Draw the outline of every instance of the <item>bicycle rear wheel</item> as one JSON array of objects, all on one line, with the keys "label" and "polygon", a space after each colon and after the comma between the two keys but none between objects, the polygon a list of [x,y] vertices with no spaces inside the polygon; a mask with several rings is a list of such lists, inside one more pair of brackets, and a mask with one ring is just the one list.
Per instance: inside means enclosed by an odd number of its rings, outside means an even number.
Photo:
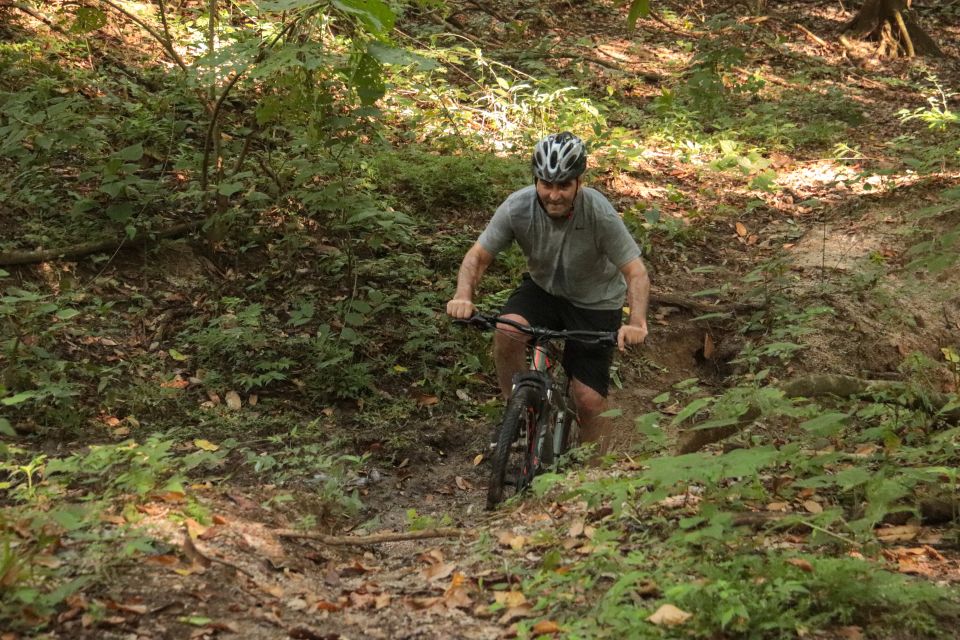
[{"label": "bicycle rear wheel", "polygon": [[516,389],[506,407],[497,443],[492,458],[492,469],[487,498],[487,509],[493,509],[502,501],[523,491],[532,481],[535,472],[532,456],[533,437],[537,419],[537,409],[539,402],[539,392],[535,387],[522,386]]}]

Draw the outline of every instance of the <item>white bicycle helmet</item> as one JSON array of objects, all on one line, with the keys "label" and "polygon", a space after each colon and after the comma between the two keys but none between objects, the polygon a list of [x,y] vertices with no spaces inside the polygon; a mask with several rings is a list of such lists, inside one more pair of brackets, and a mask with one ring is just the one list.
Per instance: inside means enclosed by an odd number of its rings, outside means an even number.
[{"label": "white bicycle helmet", "polygon": [[581,139],[569,132],[563,132],[558,134],[551,134],[543,138],[536,144],[532,159],[532,167],[535,178],[553,183],[560,183],[578,177],[583,174],[586,168],[586,148]]}]

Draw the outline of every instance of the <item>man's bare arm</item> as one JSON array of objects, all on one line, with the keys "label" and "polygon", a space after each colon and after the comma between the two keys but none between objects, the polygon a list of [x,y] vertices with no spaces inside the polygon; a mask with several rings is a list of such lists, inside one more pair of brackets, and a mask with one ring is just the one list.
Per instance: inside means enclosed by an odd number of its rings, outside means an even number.
[{"label": "man's bare arm", "polygon": [[645,340],[648,333],[647,318],[650,290],[650,282],[648,273],[643,260],[639,257],[620,268],[627,282],[627,304],[630,310],[630,316],[627,324],[621,327],[618,337],[618,346],[622,351],[626,345],[641,343]]},{"label": "man's bare arm", "polygon": [[494,255],[482,247],[479,243],[475,243],[467,253],[462,262],[458,274],[456,292],[453,299],[447,303],[447,314],[455,318],[466,319],[473,315],[476,310],[473,300],[474,293],[484,273],[494,259]]}]

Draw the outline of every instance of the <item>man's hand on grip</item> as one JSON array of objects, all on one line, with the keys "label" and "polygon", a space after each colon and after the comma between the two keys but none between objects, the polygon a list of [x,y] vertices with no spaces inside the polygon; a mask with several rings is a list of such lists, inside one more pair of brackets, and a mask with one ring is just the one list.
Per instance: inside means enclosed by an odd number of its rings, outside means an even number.
[{"label": "man's hand on grip", "polygon": [[645,322],[641,325],[626,324],[620,327],[618,334],[618,348],[623,352],[627,345],[639,344],[643,343],[646,338],[648,333],[648,329]]},{"label": "man's hand on grip", "polygon": [[454,298],[447,303],[447,314],[456,319],[466,320],[472,317],[476,312],[476,306],[469,300]]}]

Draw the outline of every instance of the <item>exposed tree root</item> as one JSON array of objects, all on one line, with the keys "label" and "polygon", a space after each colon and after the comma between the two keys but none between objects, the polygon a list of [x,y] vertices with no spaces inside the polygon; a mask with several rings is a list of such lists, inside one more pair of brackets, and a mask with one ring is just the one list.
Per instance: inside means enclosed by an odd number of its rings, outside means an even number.
[{"label": "exposed tree root", "polygon": [[709,304],[687,297],[675,294],[665,293],[651,293],[650,297],[650,301],[655,304],[669,306],[676,306],[685,308],[698,313],[728,313],[754,311],[764,308],[764,304],[756,303]]},{"label": "exposed tree root", "polygon": [[408,532],[391,532],[359,536],[337,536],[311,533],[288,529],[274,531],[275,535],[286,538],[295,538],[316,540],[329,545],[363,545],[444,537],[457,537],[468,536],[472,533],[466,530],[447,527]]},{"label": "exposed tree root", "polygon": [[[781,388],[787,397],[807,397],[836,396],[840,397],[859,396],[869,397],[877,401],[898,403],[913,409],[924,410],[937,415],[950,424],[960,424],[960,407],[947,408],[952,398],[947,395],[929,389],[923,397],[918,397],[906,383],[883,380],[867,380],[850,376],[829,374],[820,374],[798,378],[784,383]],[[738,432],[753,422],[761,413],[758,407],[751,407],[735,424],[709,429],[692,429],[685,432],[684,437],[678,447],[678,453],[683,454],[695,452],[707,445],[720,441]]]},{"label": "exposed tree root", "polygon": [[876,55],[886,58],[902,56],[913,57],[920,55],[935,57],[946,57],[936,43],[913,18],[909,11],[910,2],[906,0],[866,0],[858,13],[844,28],[858,38],[867,38],[880,42]]}]

